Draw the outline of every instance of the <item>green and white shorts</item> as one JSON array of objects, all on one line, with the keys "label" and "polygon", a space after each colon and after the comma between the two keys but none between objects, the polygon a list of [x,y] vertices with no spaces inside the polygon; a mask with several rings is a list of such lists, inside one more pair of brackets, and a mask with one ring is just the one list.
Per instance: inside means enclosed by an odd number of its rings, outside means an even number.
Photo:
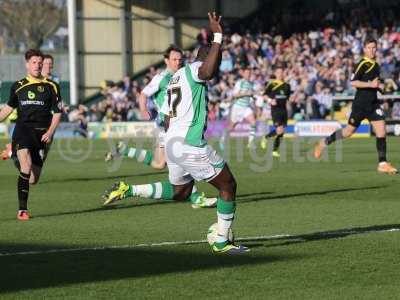
[{"label": "green and white shorts", "polygon": [[165,139],[166,133],[164,128],[165,127],[158,124],[156,124],[154,129],[157,143],[157,147],[161,148],[165,148]]},{"label": "green and white shorts", "polygon": [[230,115],[230,119],[232,123],[237,123],[241,122],[250,116],[254,114],[253,109],[250,107],[242,106],[235,104],[233,104],[231,108]]},{"label": "green and white shorts", "polygon": [[173,143],[169,142],[166,146],[166,155],[169,172],[169,180],[172,185],[183,185],[193,180],[199,181],[203,180],[206,181],[210,181],[219,175],[225,165],[225,161],[218,154],[210,145],[206,145],[203,147],[197,147],[186,144],[177,140]]}]

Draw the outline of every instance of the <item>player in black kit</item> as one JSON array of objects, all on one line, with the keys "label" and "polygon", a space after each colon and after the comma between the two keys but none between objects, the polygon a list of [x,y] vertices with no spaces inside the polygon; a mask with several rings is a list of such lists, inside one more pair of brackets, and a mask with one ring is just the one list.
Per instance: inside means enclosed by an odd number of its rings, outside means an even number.
[{"label": "player in black kit", "polygon": [[352,112],[348,121],[348,125],[344,129],[340,129],[333,133],[328,137],[322,140],[315,146],[314,153],[315,158],[319,159],[324,149],[330,144],[337,140],[350,137],[356,130],[363,119],[368,119],[374,130],[376,137],[376,145],[379,163],[377,169],[378,173],[384,173],[393,174],[397,173],[397,169],[392,166],[386,159],[386,143],[385,120],[384,113],[380,106],[376,91],[380,91],[379,84],[380,67],[375,60],[377,48],[377,43],[375,39],[367,38],[364,43],[364,56],[356,66],[351,79],[351,84],[357,91],[352,106]]},{"label": "player in black kit", "polygon": [[43,55],[40,51],[30,49],[25,54],[27,76],[13,84],[10,90],[10,96],[7,104],[0,112],[0,122],[7,118],[16,107],[18,115],[15,128],[12,137],[12,156],[20,173],[17,186],[18,192],[19,208],[17,216],[18,220],[29,220],[27,205],[29,190],[29,184],[34,184],[38,182],[44,161],[45,161],[54,133],[60,121],[62,108],[62,102],[60,97],[59,86],[54,82],[41,76],[41,72],[43,60]]},{"label": "player in black kit", "polygon": [[273,124],[275,129],[269,132],[261,141],[261,146],[264,150],[267,145],[267,138],[275,137],[272,153],[274,157],[280,157],[279,151],[280,142],[283,137],[287,124],[288,118],[288,114],[286,105],[291,93],[290,85],[284,81],[284,71],[282,66],[277,66],[274,73],[275,79],[270,81],[267,85],[264,94],[267,96],[269,104],[271,105],[271,113]]}]

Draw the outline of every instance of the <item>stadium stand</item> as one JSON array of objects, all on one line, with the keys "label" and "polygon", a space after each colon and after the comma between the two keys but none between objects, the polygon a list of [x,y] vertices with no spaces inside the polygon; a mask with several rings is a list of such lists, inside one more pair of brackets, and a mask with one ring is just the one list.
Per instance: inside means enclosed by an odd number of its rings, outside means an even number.
[{"label": "stadium stand", "polygon": [[[233,86],[238,78],[240,68],[248,64],[254,69],[252,79],[256,84],[257,89],[261,93],[266,82],[271,78],[273,66],[282,63],[286,68],[286,77],[292,89],[292,97],[289,109],[290,118],[301,120],[330,118],[332,110],[336,110],[335,118],[345,119],[350,106],[345,101],[333,105],[332,97],[351,96],[355,91],[350,87],[349,80],[355,63],[362,57],[362,42],[368,34],[375,36],[379,41],[377,60],[381,66],[381,77],[385,86],[384,90],[386,94],[399,94],[400,80],[400,25],[399,18],[393,14],[393,9],[385,8],[375,11],[358,7],[334,13],[330,12],[322,18],[310,12],[304,12],[301,17],[291,20],[281,17],[288,22],[282,22],[281,28],[269,26],[270,19],[264,17],[263,13],[252,17],[253,22],[246,28],[245,21],[236,29],[243,30],[241,34],[234,32],[235,28],[231,28],[231,34],[225,36],[222,60],[218,79],[211,82],[209,86],[209,120],[226,119],[231,102]],[[106,99],[86,108],[84,114],[88,121],[129,121],[140,120],[138,109],[137,98],[141,90],[160,69],[152,66],[141,79],[131,80],[128,76],[118,83],[104,82],[102,92]],[[389,118],[400,119],[400,102],[385,100],[384,107]],[[207,32],[202,28],[197,39],[199,46],[207,39]],[[285,35],[285,27],[309,30]],[[269,109],[265,106],[259,116],[263,119],[269,118]],[[193,61],[195,51],[186,51],[187,61]],[[79,109],[71,111],[69,120],[73,121]],[[315,28],[317,24],[325,27]]]}]

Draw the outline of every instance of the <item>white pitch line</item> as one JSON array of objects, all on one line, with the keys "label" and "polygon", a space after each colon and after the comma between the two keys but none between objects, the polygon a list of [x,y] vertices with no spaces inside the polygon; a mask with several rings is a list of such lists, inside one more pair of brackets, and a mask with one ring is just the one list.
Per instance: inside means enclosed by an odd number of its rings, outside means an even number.
[{"label": "white pitch line", "polygon": [[[117,249],[130,249],[148,247],[174,246],[179,245],[191,245],[207,243],[207,240],[190,240],[186,241],[169,241],[153,243],[147,243],[128,245],[117,245],[107,246],[93,247],[71,248],[59,248],[53,249],[32,251],[12,252],[0,252],[0,257],[10,256],[25,255],[49,254],[54,253],[77,252],[84,251],[114,250]],[[291,236],[286,234],[280,234],[282,235],[260,236],[240,238],[235,238],[235,241],[245,241],[268,240],[282,238]]]},{"label": "white pitch line", "polygon": [[[153,243],[147,243],[127,245],[117,245],[93,247],[71,248],[60,248],[43,250],[15,252],[0,252],[0,257],[14,256],[33,255],[74,252],[89,251],[94,251],[122,249],[129,249],[149,247],[175,246],[178,245],[191,245],[207,243],[207,240],[190,240],[186,241],[169,241]],[[249,242],[250,241],[261,241],[285,239],[298,240],[306,240],[305,236],[312,236],[313,234],[317,234],[321,236],[334,236],[340,234],[357,234],[379,232],[396,232],[400,231],[400,228],[391,228],[389,229],[375,230],[373,229],[360,232],[353,229],[332,231],[293,235],[287,234],[270,235],[236,238],[235,241]]]},{"label": "white pitch line", "polygon": [[128,249],[146,247],[155,247],[173,245],[187,245],[205,243],[207,240],[199,240],[195,241],[170,241],[155,243],[148,243],[128,245],[121,245],[101,246],[97,247],[69,248],[59,248],[53,249],[32,251],[14,252],[6,252],[0,253],[0,257],[5,256],[25,255],[46,254],[68,252],[93,251],[104,250],[124,249]]}]

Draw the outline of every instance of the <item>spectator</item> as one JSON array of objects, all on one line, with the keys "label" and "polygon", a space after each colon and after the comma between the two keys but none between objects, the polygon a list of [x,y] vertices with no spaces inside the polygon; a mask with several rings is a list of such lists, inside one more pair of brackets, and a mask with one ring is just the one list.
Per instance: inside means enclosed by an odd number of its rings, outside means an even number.
[{"label": "spectator", "polygon": [[313,100],[313,117],[317,119],[323,119],[327,116],[329,115],[332,105],[332,96],[330,92],[329,88],[325,87],[324,86],[322,82],[317,82],[315,89],[315,94],[312,96]]},{"label": "spectator", "polygon": [[[354,95],[354,89],[348,84],[355,64],[361,57],[363,39],[369,34],[375,35],[379,41],[377,60],[381,65],[382,77],[385,81],[385,93],[396,93],[400,84],[400,35],[399,18],[389,9],[375,11],[365,8],[350,8],[346,10],[327,12],[322,16],[316,12],[304,10],[293,19],[293,13],[279,14],[271,19],[271,23],[281,19],[279,27],[265,26],[269,19],[255,18],[246,29],[253,29],[257,32],[264,28],[271,28],[269,32],[250,34],[250,31],[240,35],[237,31],[224,37],[222,58],[218,80],[209,81],[209,98],[212,102],[209,114],[210,119],[226,119],[231,105],[233,88],[239,77],[238,70],[249,65],[253,70],[252,80],[256,91],[262,89],[271,76],[273,66],[277,64],[285,65],[285,79],[290,84],[292,92],[292,100],[289,106],[289,117],[297,119],[322,118],[326,117],[332,108],[332,95]],[[102,91],[106,98],[101,105],[91,108],[88,114],[91,120],[137,120],[137,98],[142,88],[158,70],[152,66],[142,80],[132,80],[126,76],[121,84],[109,82],[104,82]],[[197,37],[198,45],[206,44],[211,36],[203,27]],[[310,25],[317,25],[328,20],[331,25],[322,27],[314,26],[312,30],[302,30]],[[187,62],[193,61],[195,51],[186,51]],[[293,33],[285,36],[277,33],[289,27]],[[263,108],[259,115],[266,115],[269,108]],[[361,24],[372,24],[371,28]],[[293,28],[299,29],[300,33],[293,31]],[[376,13],[376,18],[372,12]],[[254,28],[255,23],[258,27]]]},{"label": "spectator", "polygon": [[233,62],[231,54],[226,50],[225,49],[222,53],[222,58],[221,63],[219,68],[220,72],[231,72],[233,69]]},{"label": "spectator", "polygon": [[87,138],[88,119],[87,118],[88,109],[87,107],[83,105],[79,105],[76,109],[72,110],[69,114],[69,121],[71,122],[75,122],[79,124],[79,127],[75,130],[74,131],[74,135],[79,135],[85,138]]}]

